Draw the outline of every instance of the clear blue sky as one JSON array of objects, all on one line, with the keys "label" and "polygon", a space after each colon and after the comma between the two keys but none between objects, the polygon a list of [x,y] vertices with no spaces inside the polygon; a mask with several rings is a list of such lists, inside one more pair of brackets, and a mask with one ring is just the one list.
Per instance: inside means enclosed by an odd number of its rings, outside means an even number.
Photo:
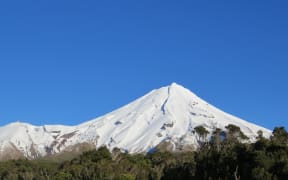
[{"label": "clear blue sky", "polygon": [[21,1],[10,0],[0,3],[0,126],[18,120],[38,125],[47,124],[66,124],[73,125],[102,115],[126,104],[153,89],[176,82],[188,88],[207,101],[228,112],[247,120],[271,129],[280,125],[288,127],[288,1],[244,1],[163,1],[105,1],[45,0]]}]

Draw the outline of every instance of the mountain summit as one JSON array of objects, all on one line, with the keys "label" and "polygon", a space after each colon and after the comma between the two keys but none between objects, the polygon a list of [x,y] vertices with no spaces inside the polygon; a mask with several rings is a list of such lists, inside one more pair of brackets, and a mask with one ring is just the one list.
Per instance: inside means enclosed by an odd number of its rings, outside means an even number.
[{"label": "mountain summit", "polygon": [[31,159],[78,149],[85,146],[94,147],[106,146],[110,149],[117,148],[130,153],[143,152],[148,152],[153,150],[157,146],[164,142],[169,142],[170,146],[169,150],[186,149],[195,149],[198,145],[197,136],[194,131],[195,126],[204,126],[210,133],[217,128],[224,130],[229,123],[238,126],[251,141],[255,140],[258,131],[261,130],[264,136],[268,137],[271,135],[271,131],[228,114],[209,104],[187,89],[173,82],[171,85],[154,90],[140,98],[125,106],[103,116],[76,126],[49,125],[39,126],[34,126],[29,124],[17,122],[0,127],[0,159],[7,159],[25,157]]}]

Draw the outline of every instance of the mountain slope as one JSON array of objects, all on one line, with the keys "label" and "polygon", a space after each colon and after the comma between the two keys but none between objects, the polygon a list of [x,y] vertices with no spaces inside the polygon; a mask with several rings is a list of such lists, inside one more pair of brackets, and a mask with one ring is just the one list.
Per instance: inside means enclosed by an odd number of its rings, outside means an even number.
[{"label": "mountain slope", "polygon": [[262,130],[265,137],[270,136],[271,131],[228,114],[211,105],[180,85],[174,83],[169,86],[154,90],[144,96],[121,108],[96,119],[86,122],[77,126],[59,126],[52,125],[39,127],[23,123],[13,123],[0,128],[0,159],[6,157],[8,152],[15,152],[12,154],[22,155],[29,158],[34,158],[51,154],[74,150],[80,144],[88,144],[97,147],[104,145],[111,149],[117,147],[123,150],[131,153],[140,152],[148,152],[164,141],[170,142],[173,151],[180,147],[197,148],[197,138],[193,131],[195,127],[201,125],[211,132],[216,128],[220,128],[224,130],[228,124],[233,124],[239,126],[245,135],[249,137],[251,141],[255,140],[258,130]]}]

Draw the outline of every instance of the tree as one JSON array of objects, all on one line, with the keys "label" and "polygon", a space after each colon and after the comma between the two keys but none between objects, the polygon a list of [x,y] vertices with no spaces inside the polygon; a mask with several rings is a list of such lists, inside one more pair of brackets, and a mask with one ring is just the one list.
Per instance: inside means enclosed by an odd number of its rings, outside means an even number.
[{"label": "tree", "polygon": [[229,140],[227,141],[231,141],[238,142],[239,141],[248,139],[248,137],[241,131],[240,127],[237,126],[232,124],[230,124],[225,127],[226,128],[228,132],[227,133],[227,137],[225,137]]},{"label": "tree", "polygon": [[216,148],[217,153],[218,152],[220,151],[221,143],[221,133],[223,132],[220,128],[216,128],[212,133],[211,140],[210,142],[213,148]]},{"label": "tree", "polygon": [[258,134],[257,139],[257,140],[254,144],[254,148],[255,150],[259,150],[263,151],[264,150],[268,147],[269,143],[270,143],[268,139],[266,139],[263,135],[263,131],[260,130],[256,133]]},{"label": "tree", "polygon": [[262,130],[258,130],[257,133],[258,134],[257,139],[261,139],[264,138],[263,135],[263,131]]},{"label": "tree", "polygon": [[197,134],[198,134],[199,138],[199,140],[197,141],[204,142],[205,142],[208,134],[210,133],[208,132],[210,131],[206,130],[206,128],[200,125],[200,126],[195,127],[194,129]]},{"label": "tree", "polygon": [[275,143],[283,145],[287,145],[288,143],[288,134],[285,128],[283,127],[275,127],[273,131],[273,136],[272,134],[271,140]]}]

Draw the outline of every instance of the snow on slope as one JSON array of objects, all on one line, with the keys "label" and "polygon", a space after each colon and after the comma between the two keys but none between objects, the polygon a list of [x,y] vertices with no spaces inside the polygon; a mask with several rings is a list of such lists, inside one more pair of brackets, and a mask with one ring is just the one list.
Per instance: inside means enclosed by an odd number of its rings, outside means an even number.
[{"label": "snow on slope", "polygon": [[160,143],[164,141],[170,141],[176,149],[177,145],[187,146],[192,145],[197,148],[197,142],[196,137],[193,131],[196,126],[202,125],[211,132],[217,127],[223,129],[229,124],[233,124],[239,126],[244,133],[253,141],[257,135],[257,130],[262,130],[266,137],[271,136],[271,131],[233,116],[222,111],[211,105],[180,85],[174,83],[169,86],[155,90],[127,105],[117,110],[98,118],[84,123],[77,126],[63,126],[59,125],[41,126],[39,127],[23,123],[13,123],[0,128],[0,160],[1,154],[8,147],[16,149],[23,153],[25,157],[32,158],[58,153],[63,151],[69,147],[82,143],[89,143],[96,147],[104,145],[111,149],[117,147],[130,153],[141,152],[147,152],[151,150]]}]

